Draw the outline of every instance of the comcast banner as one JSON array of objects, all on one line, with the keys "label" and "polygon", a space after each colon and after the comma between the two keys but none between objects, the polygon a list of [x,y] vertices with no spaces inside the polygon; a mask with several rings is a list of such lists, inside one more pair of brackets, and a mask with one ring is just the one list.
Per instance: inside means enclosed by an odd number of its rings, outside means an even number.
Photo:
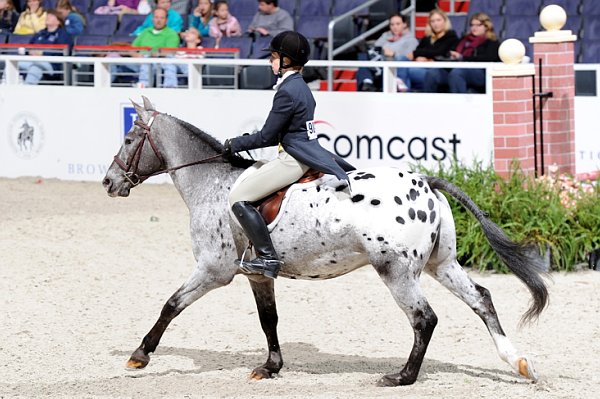
[{"label": "comcast banner", "polygon": [[[73,180],[100,181],[135,119],[135,113],[129,99],[142,103],[141,94],[147,96],[159,110],[191,123],[220,140],[254,131],[262,127],[272,103],[273,91],[138,89],[129,88],[99,89],[80,87],[2,86],[0,93],[0,177],[36,176]],[[486,95],[341,93],[314,92],[317,103],[315,126],[321,144],[358,167],[385,165],[408,167],[412,164],[423,163],[431,167],[456,158],[468,164],[475,160],[490,162],[493,150],[492,99]],[[274,149],[254,152],[253,157],[270,158],[275,153]],[[166,177],[152,179],[156,182],[169,181]]]}]

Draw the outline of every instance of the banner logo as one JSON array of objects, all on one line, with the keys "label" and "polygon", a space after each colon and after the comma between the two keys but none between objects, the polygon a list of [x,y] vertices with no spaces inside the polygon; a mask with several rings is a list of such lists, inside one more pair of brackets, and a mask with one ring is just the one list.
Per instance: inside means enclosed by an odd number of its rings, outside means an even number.
[{"label": "banner logo", "polygon": [[43,126],[36,116],[27,112],[23,112],[16,115],[11,121],[9,127],[9,141],[11,147],[19,158],[26,159],[35,159],[42,149],[44,144],[44,138]]}]

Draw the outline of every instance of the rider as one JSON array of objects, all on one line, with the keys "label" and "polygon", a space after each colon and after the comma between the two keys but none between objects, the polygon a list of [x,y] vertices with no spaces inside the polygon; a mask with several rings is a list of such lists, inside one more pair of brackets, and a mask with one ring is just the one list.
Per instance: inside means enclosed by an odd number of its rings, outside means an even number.
[{"label": "rider", "polygon": [[265,164],[245,179],[230,193],[229,202],[235,215],[247,236],[252,242],[258,255],[256,259],[241,262],[241,269],[247,273],[260,274],[275,279],[282,264],[274,248],[265,221],[253,204],[257,201],[296,181],[311,168],[328,174],[332,174],[350,184],[346,172],[356,169],[340,157],[324,149],[318,142],[313,119],[316,103],[311,91],[300,74],[309,58],[310,48],[308,41],[304,36],[294,31],[284,31],[274,37],[266,50],[271,52],[270,63],[274,74],[278,76],[272,108],[262,129],[256,133],[225,140],[225,157],[240,151],[279,145],[279,154],[277,158]]}]

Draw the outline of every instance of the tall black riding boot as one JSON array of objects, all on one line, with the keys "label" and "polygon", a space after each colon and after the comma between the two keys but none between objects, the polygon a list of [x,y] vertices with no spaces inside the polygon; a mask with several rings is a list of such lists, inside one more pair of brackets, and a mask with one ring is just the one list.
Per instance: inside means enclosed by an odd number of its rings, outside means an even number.
[{"label": "tall black riding boot", "polygon": [[242,261],[240,267],[244,272],[252,274],[261,274],[274,279],[276,279],[282,263],[279,259],[273,246],[266,223],[257,209],[249,203],[245,201],[240,201],[233,204],[232,209],[234,214],[248,237],[253,244],[258,257],[250,261]]}]

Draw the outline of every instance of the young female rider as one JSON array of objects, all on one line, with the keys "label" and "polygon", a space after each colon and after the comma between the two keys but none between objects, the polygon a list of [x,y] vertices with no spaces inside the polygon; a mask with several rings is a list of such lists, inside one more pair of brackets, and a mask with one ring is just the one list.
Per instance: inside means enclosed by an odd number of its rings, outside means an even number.
[{"label": "young female rider", "polygon": [[270,62],[273,72],[279,77],[271,111],[262,129],[253,134],[225,140],[225,156],[241,151],[270,146],[279,145],[280,151],[277,158],[265,164],[243,181],[230,193],[229,200],[235,215],[247,236],[254,244],[258,257],[250,261],[241,261],[241,269],[247,273],[262,274],[271,278],[276,278],[282,263],[279,259],[273,245],[265,222],[253,203],[296,181],[311,168],[337,177],[350,183],[345,172],[355,168],[340,157],[329,152],[319,144],[313,121],[316,104],[312,93],[302,78],[301,72],[309,57],[310,47],[306,38],[295,31],[284,31],[273,38],[267,51],[271,52]]}]

